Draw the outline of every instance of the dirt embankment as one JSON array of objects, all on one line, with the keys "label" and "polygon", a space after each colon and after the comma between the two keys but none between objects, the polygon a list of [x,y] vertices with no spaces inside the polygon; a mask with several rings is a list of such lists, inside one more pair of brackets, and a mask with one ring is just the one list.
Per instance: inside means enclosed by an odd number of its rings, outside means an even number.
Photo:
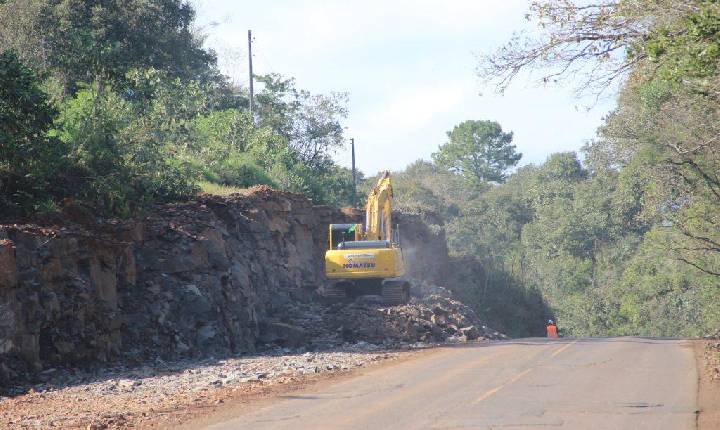
[{"label": "dirt embankment", "polygon": [[695,345],[697,369],[698,369],[698,403],[699,407],[698,420],[698,430],[708,430],[720,428],[720,332],[711,339],[696,342]]}]

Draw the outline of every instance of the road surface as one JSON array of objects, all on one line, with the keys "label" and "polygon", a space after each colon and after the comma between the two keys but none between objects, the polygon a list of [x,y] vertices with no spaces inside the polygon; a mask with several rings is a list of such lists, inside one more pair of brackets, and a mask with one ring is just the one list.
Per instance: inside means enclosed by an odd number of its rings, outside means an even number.
[{"label": "road surface", "polygon": [[695,429],[696,411],[697,374],[692,346],[683,340],[655,340],[639,338],[614,338],[610,339],[564,339],[558,340],[532,339],[446,348],[421,354],[419,358],[373,370],[339,382],[284,396],[266,406],[237,411],[235,418],[206,427],[213,430],[262,429],[413,429],[659,429],[678,430]]}]

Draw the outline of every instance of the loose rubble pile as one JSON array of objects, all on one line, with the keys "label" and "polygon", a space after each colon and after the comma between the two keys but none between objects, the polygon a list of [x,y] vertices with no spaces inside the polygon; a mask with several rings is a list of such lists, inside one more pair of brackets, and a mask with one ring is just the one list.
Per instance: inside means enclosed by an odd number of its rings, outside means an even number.
[{"label": "loose rubble pile", "polygon": [[91,430],[110,429],[143,428],[159,423],[167,427],[173,422],[183,422],[198,414],[243,395],[271,391],[313,376],[338,373],[395,359],[401,354],[378,351],[376,347],[361,343],[347,346],[343,351],[319,353],[291,353],[282,349],[260,356],[240,357],[221,360],[181,361],[170,363],[158,361],[153,364],[130,369],[122,367],[106,369],[96,372],[51,370],[42,375],[46,382],[30,387],[24,395],[0,398],[0,429],[87,429]]},{"label": "loose rubble pile", "polygon": [[328,305],[317,303],[288,303],[277,311],[276,317],[270,316],[261,329],[260,342],[264,342],[266,346],[277,345],[292,347],[304,346],[316,350],[332,348],[348,343],[364,342],[385,347],[401,347],[418,343],[466,342],[475,340],[502,339],[506,336],[486,326],[470,308],[453,298],[447,290],[436,286],[437,293],[421,297],[413,297],[410,303],[400,306],[384,307],[379,296],[363,296],[351,303],[339,303]]},{"label": "loose rubble pile", "polygon": [[258,348],[264,351],[260,354],[220,359],[181,360],[169,362],[158,359],[142,365],[98,368],[94,371],[78,369],[49,368],[38,375],[39,384],[14,387],[7,397],[0,397],[0,428],[17,429],[46,428],[118,429],[147,427],[157,423],[184,422],[238,396],[302,381],[314,376],[342,372],[397,358],[407,350],[443,343],[450,343],[506,338],[502,334],[485,326],[472,310],[457,300],[445,289],[425,284],[422,289],[415,288],[416,296],[406,305],[385,307],[378,296],[363,296],[350,303],[295,302],[289,301],[278,307],[261,325]]}]

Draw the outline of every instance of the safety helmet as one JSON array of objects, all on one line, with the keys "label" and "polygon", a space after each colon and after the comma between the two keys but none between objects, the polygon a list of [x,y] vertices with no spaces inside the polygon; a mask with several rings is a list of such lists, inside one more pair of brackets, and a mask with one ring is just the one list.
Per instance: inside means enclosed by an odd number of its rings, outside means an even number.
[{"label": "safety helmet", "polygon": [[549,319],[548,322],[548,324],[554,324],[554,321],[551,319]]}]

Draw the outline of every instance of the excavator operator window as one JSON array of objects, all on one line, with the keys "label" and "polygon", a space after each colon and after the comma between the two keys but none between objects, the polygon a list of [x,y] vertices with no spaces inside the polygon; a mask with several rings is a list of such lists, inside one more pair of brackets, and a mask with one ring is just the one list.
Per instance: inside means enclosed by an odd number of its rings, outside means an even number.
[{"label": "excavator operator window", "polygon": [[357,232],[359,227],[360,229],[360,224],[330,224],[330,245],[331,249],[339,249],[339,245],[344,242],[355,241],[357,238]]}]

